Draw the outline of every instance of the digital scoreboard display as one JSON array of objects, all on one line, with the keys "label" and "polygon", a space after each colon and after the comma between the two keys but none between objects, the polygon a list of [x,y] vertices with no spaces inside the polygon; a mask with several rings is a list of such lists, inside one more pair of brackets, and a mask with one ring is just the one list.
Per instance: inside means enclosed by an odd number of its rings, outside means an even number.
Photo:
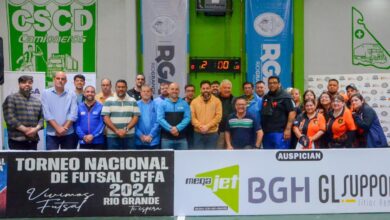
[{"label": "digital scoreboard display", "polygon": [[204,72],[205,73],[209,72],[214,73],[240,73],[241,71],[241,59],[239,58],[190,58],[190,72],[196,72],[200,73]]}]

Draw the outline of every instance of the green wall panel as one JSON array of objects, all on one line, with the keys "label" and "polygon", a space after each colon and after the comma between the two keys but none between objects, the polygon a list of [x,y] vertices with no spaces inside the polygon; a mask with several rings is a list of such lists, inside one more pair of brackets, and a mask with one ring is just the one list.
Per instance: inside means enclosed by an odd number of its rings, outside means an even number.
[{"label": "green wall panel", "polygon": [[[244,43],[243,39],[244,35],[243,23],[244,17],[244,4],[239,0],[232,0],[233,6],[233,12],[231,15],[221,16],[207,16],[202,13],[196,13],[196,1],[190,0],[189,25],[189,57],[241,57],[242,70],[245,70],[245,64],[243,47]],[[212,81],[216,80],[221,81],[224,79],[229,79],[233,84],[233,94],[237,96],[241,94],[241,85],[244,78],[243,74],[223,73],[190,73],[190,82],[196,86],[197,94],[199,94],[199,85],[202,80],[208,80]]]},{"label": "green wall panel", "polygon": [[304,87],[304,0],[293,0],[293,13],[294,33],[294,37],[293,60],[293,83],[294,87],[299,89],[303,95]]},{"label": "green wall panel", "polygon": [[[242,74],[224,73],[189,73],[189,83],[195,84],[197,94],[199,94],[199,85],[202,80],[211,80],[209,81],[228,79],[233,82],[233,94],[237,96],[242,94],[241,84],[245,81],[246,75],[245,42],[245,1],[239,0],[232,0],[233,6],[233,14],[224,16],[207,16],[202,13],[196,13],[196,0],[189,0],[189,57],[241,57]],[[303,93],[304,87],[304,0],[293,0],[294,45],[293,58],[293,79],[294,87],[299,88]],[[142,53],[141,16],[140,0],[137,0],[137,27],[138,31],[137,38],[137,68],[138,72],[143,72],[143,55]]]}]

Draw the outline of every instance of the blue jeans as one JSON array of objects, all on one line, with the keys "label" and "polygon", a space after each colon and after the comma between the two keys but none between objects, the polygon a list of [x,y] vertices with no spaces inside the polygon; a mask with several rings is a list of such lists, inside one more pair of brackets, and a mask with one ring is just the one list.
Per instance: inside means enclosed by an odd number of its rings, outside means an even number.
[{"label": "blue jeans", "polygon": [[159,143],[158,145],[157,143],[157,145],[150,146],[148,145],[135,145],[136,149],[139,150],[156,150],[161,148]]},{"label": "blue jeans", "polygon": [[117,137],[107,137],[107,149],[110,150],[126,150],[128,149],[135,150],[135,141],[134,136],[130,136],[130,137],[121,138]]},{"label": "blue jeans", "polygon": [[268,133],[264,134],[263,141],[263,148],[266,149],[289,149],[290,147],[290,140],[292,139],[284,140],[284,133],[282,132],[271,132],[273,133]]},{"label": "blue jeans", "polygon": [[77,142],[73,133],[69,135],[63,136],[54,136],[46,135],[46,149],[49,150],[68,149],[76,149],[77,147]]},{"label": "blue jeans", "polygon": [[161,141],[161,149],[166,149],[183,150],[187,150],[188,148],[188,144],[186,138],[184,138],[176,140],[164,139],[164,137]]},{"label": "blue jeans", "polygon": [[218,134],[217,132],[215,133],[202,134],[197,132],[194,132],[194,144],[193,149],[217,149]]}]

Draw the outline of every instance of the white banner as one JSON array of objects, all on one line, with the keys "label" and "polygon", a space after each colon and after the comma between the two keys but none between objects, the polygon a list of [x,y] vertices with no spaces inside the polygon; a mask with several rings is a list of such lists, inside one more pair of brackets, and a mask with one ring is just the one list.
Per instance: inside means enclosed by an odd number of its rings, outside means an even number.
[{"label": "white banner", "polygon": [[[146,79],[146,83],[152,86],[154,94],[158,94],[159,84],[162,82],[177,82],[182,89],[187,81],[188,70],[187,65],[187,52],[188,8],[188,0],[149,0],[147,1],[141,1],[142,5],[143,57],[144,72]],[[183,90],[180,95],[184,95]]]},{"label": "white banner", "polygon": [[390,163],[389,159],[390,149],[345,149],[314,151],[275,151],[271,150],[252,151],[175,151],[175,216],[192,215],[252,215],[338,213],[390,212]]},{"label": "white banner", "polygon": [[[45,72],[17,72],[5,71],[4,76],[4,80],[5,82],[2,87],[3,91],[2,104],[6,97],[11,94],[19,91],[18,78],[23,75],[28,75],[33,77],[32,95],[40,100],[41,95],[45,88]],[[45,150],[45,145],[44,130],[40,130],[38,133],[40,140],[38,144],[38,150]],[[6,125],[4,119],[2,121],[3,131],[4,149],[8,149],[8,139]]]},{"label": "white banner", "polygon": [[340,90],[345,91],[346,86],[350,84],[354,84],[359,91],[363,96],[365,100],[376,112],[379,118],[384,131],[387,138],[388,143],[390,144],[390,121],[389,117],[390,113],[390,77],[389,73],[363,73],[359,74],[354,74],[332,75],[328,74],[318,75],[312,75],[308,77],[308,88],[314,91],[318,96],[327,88],[328,80],[333,78],[338,80],[340,84]]}]

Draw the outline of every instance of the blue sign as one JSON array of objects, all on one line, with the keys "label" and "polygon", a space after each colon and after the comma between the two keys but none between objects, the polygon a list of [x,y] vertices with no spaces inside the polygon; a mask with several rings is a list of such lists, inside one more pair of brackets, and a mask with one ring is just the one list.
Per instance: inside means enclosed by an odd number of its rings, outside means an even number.
[{"label": "blue sign", "polygon": [[271,76],[279,76],[284,89],[292,86],[292,51],[293,45],[292,22],[292,0],[248,0],[246,3],[246,41],[247,63],[247,81],[254,83],[262,79],[267,85],[267,79]]}]

